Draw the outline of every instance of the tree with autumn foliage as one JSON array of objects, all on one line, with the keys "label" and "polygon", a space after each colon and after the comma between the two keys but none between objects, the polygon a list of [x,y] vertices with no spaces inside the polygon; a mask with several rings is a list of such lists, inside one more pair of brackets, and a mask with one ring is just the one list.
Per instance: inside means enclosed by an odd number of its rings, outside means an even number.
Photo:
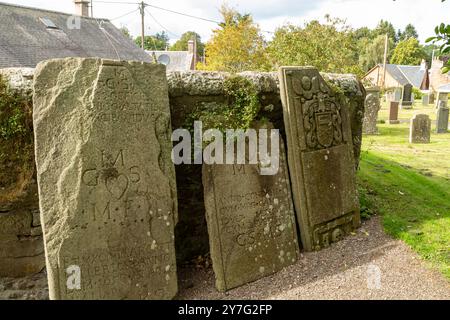
[{"label": "tree with autumn foliage", "polygon": [[223,5],[220,10],[220,12],[223,18],[223,22],[219,24],[219,28],[214,30],[211,38],[207,43],[205,48],[206,52],[206,64],[199,64],[197,67],[202,70],[209,70],[235,72],[239,72],[249,70],[267,70],[270,68],[265,50],[265,43],[258,25],[254,23],[251,15],[247,14],[242,15],[233,9]]}]

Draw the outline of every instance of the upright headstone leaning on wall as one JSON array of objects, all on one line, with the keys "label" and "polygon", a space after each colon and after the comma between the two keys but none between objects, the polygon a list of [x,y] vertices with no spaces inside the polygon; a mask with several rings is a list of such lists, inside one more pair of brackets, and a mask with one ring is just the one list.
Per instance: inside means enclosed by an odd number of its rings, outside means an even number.
[{"label": "upright headstone leaning on wall", "polygon": [[[176,165],[179,212],[179,222],[176,227],[176,238],[177,258],[182,261],[205,254],[209,251],[208,236],[205,217],[201,169],[201,165]],[[188,71],[186,72],[168,72],[169,97],[173,129],[185,126],[185,118],[198,106],[210,107],[225,102],[223,83],[228,73]],[[347,103],[343,104],[350,110],[350,121],[354,149],[355,163],[358,164],[361,146],[362,128],[362,122],[364,111],[365,90],[355,75],[347,74],[329,74],[321,73],[326,81],[342,91]],[[283,115],[278,85],[278,77],[276,72],[267,73],[263,72],[246,72],[240,74],[249,79],[256,85],[259,92],[260,101],[263,108],[261,112],[283,133]],[[26,89],[31,89],[33,69],[0,69],[0,73],[6,74],[13,85]]]},{"label": "upright headstone leaning on wall", "polygon": [[43,225],[50,299],[172,299],[177,291],[177,279],[174,240],[174,226],[177,221],[177,207],[174,165],[171,160],[171,124],[165,66],[153,64],[95,59],[68,58],[45,61],[37,66],[34,84],[34,123],[36,160],[41,218]]}]

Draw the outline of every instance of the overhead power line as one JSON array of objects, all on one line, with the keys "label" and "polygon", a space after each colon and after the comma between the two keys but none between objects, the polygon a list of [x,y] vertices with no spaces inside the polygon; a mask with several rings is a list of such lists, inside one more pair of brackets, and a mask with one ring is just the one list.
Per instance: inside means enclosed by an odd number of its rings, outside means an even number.
[{"label": "overhead power line", "polygon": [[164,30],[168,33],[174,35],[176,37],[180,38],[180,35],[176,34],[177,33],[172,32],[161,24],[146,8],[145,10],[146,12],[155,22],[157,24]]}]

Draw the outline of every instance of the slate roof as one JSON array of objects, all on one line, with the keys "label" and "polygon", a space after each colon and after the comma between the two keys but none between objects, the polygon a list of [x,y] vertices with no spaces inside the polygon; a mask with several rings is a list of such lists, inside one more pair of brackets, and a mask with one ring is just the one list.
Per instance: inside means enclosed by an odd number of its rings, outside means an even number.
[{"label": "slate roof", "polygon": [[[410,83],[406,77],[398,67],[398,65],[391,64],[387,64],[386,67],[386,72],[388,72],[395,80],[399,82],[399,84],[403,86],[404,85]],[[381,67],[382,67],[382,65],[378,65]]]},{"label": "slate roof", "polygon": [[194,58],[193,53],[189,53],[188,51],[146,51],[151,57],[155,52],[156,59],[160,58],[160,56],[165,55],[169,56],[170,61],[168,65],[166,66],[167,72],[176,71],[187,71],[191,70],[192,63]]},{"label": "slate roof", "polygon": [[[0,2],[0,68],[17,67],[35,67],[40,61],[53,58],[76,57],[95,57],[124,60],[151,61],[150,57],[138,47],[108,20],[85,17],[81,17],[81,29],[69,29],[67,22],[70,14],[8,4]],[[57,28],[47,27],[42,20],[44,18],[49,19]]]},{"label": "slate roof", "polygon": [[[409,83],[413,85],[413,87],[420,88],[423,79],[425,74],[425,70],[420,68],[422,66],[399,65],[391,64],[386,64],[386,70],[394,79],[398,81],[400,85],[404,85]],[[381,67],[383,66],[380,64],[378,65]]]}]

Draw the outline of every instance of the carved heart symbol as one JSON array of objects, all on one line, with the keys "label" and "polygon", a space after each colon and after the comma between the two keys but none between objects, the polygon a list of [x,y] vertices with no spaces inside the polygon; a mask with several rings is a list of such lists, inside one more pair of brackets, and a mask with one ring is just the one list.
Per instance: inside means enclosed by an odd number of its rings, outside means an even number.
[{"label": "carved heart symbol", "polygon": [[122,198],[128,187],[128,179],[125,175],[121,174],[115,177],[108,177],[106,180],[106,187],[110,194],[118,200]]}]

